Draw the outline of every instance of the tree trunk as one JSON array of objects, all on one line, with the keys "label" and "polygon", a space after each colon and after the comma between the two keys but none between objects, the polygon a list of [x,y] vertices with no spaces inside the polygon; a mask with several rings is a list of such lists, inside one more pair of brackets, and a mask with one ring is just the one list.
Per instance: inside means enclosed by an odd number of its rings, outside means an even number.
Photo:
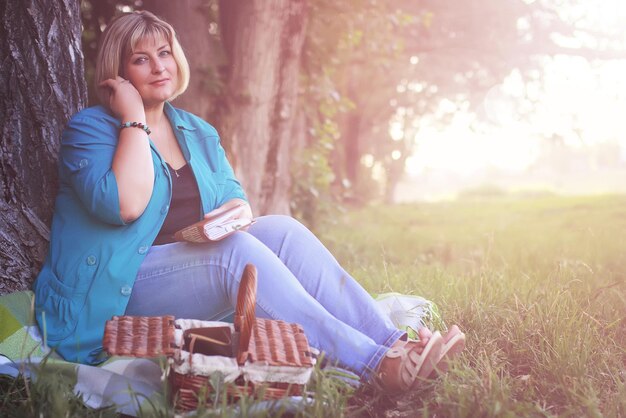
[{"label": "tree trunk", "polygon": [[275,213],[289,213],[290,167],[295,143],[292,139],[297,112],[298,80],[301,56],[309,13],[308,0],[250,0],[244,1],[222,0],[220,4],[220,23],[224,44],[229,60],[229,73],[222,117],[219,122],[222,135],[229,143],[232,153],[231,157],[235,170],[247,193],[256,214]]},{"label": "tree trunk", "polygon": [[359,109],[352,110],[346,115],[345,132],[343,136],[344,160],[346,176],[352,185],[356,187],[359,181],[360,163],[362,154],[360,145],[361,133],[361,114]]},{"label": "tree trunk", "polygon": [[204,119],[208,120],[213,110],[212,105],[211,94],[216,92],[217,88],[218,73],[217,64],[220,60],[214,46],[211,41],[209,13],[209,2],[205,0],[144,0],[143,7],[162,18],[173,26],[177,34],[190,66],[191,77],[189,86],[186,92],[175,100],[173,104],[197,115]]},{"label": "tree trunk", "polygon": [[340,124],[341,128],[341,141],[335,151],[335,168],[341,175],[342,182],[346,178],[350,184],[350,192],[344,194],[343,198],[346,203],[359,204],[362,198],[359,194],[362,173],[361,160],[364,151],[362,144],[364,112],[362,93],[363,90],[359,83],[360,78],[358,73],[359,67],[354,64],[350,64],[345,70],[343,80],[347,96],[355,105],[355,108],[350,110],[342,115]]},{"label": "tree trunk", "polygon": [[57,187],[57,153],[61,132],[70,116],[86,104],[86,89],[83,71],[83,57],[81,49],[81,23],[79,2],[75,0],[59,0],[52,2],[41,0],[19,1],[1,0],[0,48],[0,129],[2,140],[0,147],[0,251],[0,294],[29,288],[46,255],[53,202]]}]

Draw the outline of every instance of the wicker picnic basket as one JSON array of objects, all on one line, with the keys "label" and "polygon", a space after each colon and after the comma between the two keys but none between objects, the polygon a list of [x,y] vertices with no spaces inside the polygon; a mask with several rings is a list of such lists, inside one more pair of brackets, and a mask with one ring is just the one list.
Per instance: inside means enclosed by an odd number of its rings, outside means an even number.
[{"label": "wicker picnic basket", "polygon": [[[184,411],[197,409],[199,402],[208,400],[213,389],[209,382],[211,374],[219,371],[234,384],[227,385],[227,393],[231,399],[236,399],[245,394],[267,399],[278,399],[286,396],[301,395],[315,363],[315,358],[300,325],[277,320],[255,318],[257,276],[256,267],[247,264],[241,279],[235,312],[234,325],[228,323],[178,319],[171,316],[149,317],[115,316],[106,323],[103,344],[105,350],[111,355],[142,357],[166,356],[170,365],[169,374],[172,399],[177,409]],[[205,394],[205,400],[199,399],[201,393]]]}]

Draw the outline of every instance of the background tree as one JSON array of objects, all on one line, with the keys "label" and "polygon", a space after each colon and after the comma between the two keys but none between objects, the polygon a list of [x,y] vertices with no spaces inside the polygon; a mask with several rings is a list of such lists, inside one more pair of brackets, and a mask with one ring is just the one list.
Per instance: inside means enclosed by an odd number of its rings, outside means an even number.
[{"label": "background tree", "polygon": [[53,202],[57,187],[57,156],[60,134],[69,117],[86,104],[86,88],[83,75],[83,57],[81,49],[81,20],[78,0],[64,0],[55,2],[35,1],[27,2],[2,0],[0,4],[1,15],[0,32],[0,109],[0,130],[2,137],[0,152],[0,255],[0,293],[27,289],[38,271],[46,255]]},{"label": "background tree", "polygon": [[224,0],[219,2],[222,39],[229,65],[224,98],[219,116],[222,137],[229,141],[233,156],[231,161],[246,191],[256,213],[289,213],[290,169],[297,108],[297,97],[299,85],[300,61],[309,15],[308,0],[266,0],[236,1]]}]

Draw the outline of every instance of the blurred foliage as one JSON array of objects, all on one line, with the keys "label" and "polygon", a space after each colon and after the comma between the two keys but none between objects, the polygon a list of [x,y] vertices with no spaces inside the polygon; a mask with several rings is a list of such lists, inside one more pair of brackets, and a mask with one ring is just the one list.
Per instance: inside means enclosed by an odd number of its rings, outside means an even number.
[{"label": "blurred foliage", "polygon": [[385,76],[402,49],[402,40],[396,30],[413,22],[413,17],[396,8],[390,1],[356,0],[338,2],[324,0],[311,3],[311,15],[303,53],[301,105],[307,117],[308,137],[305,149],[296,161],[293,191],[295,214],[311,225],[328,212],[328,207],[342,203],[353,203],[360,204],[377,198],[379,194],[377,185],[371,181],[371,169],[360,164],[361,153],[351,153],[347,144],[358,140],[358,132],[350,132],[350,126],[358,128],[351,121],[352,116],[368,112],[372,122],[378,117],[382,123],[391,115],[384,115],[384,104],[390,91],[395,88]]},{"label": "blurred foliage", "polygon": [[[467,0],[461,8],[455,0],[426,0],[376,1],[356,0],[338,4],[322,1],[314,2],[304,71],[320,71],[330,76],[332,89],[355,105],[340,118],[341,135],[331,156],[332,167],[336,175],[335,185],[349,184],[353,192],[342,194],[357,204],[371,199],[356,200],[354,191],[366,189],[374,173],[386,199],[391,201],[396,183],[402,176],[406,159],[416,150],[415,136],[423,126],[447,126],[458,112],[470,112],[475,114],[474,124],[477,130],[490,122],[482,106],[485,95],[514,72],[526,84],[533,84],[540,92],[543,79],[542,67],[548,57],[559,54],[580,56],[589,60],[625,58],[611,39],[623,39],[624,27],[592,27],[584,14],[573,18],[563,11],[563,7],[570,6],[579,14],[585,11],[582,1],[572,0],[565,3],[551,0],[529,1]],[[522,119],[532,111],[536,98],[527,92],[516,104],[516,115]],[[390,133],[390,126],[396,127],[394,138]],[[603,49],[590,45],[611,45]],[[581,42],[592,39],[596,42]]]},{"label": "blurred foliage", "polygon": [[311,228],[315,228],[321,218],[329,218],[335,206],[336,199],[332,196],[330,187],[335,177],[329,162],[328,158],[334,146],[338,132],[337,125],[327,118],[311,129],[310,136],[317,139],[299,152],[292,165],[292,198],[290,203],[292,215],[299,219]]}]

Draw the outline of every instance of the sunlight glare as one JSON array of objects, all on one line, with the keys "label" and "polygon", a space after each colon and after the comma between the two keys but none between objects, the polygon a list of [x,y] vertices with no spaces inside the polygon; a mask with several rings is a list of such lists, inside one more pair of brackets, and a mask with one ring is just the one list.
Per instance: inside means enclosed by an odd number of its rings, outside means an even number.
[{"label": "sunlight glare", "polygon": [[406,168],[409,175],[413,177],[418,176],[426,171],[432,170],[457,173],[463,175],[469,175],[488,167],[492,167],[507,171],[521,171],[527,168],[537,157],[539,150],[539,142],[535,139],[527,137],[527,133],[519,129],[513,129],[493,135],[484,135],[478,134],[467,128],[457,127],[456,129],[443,132],[435,130],[427,130],[420,133],[417,139],[416,152],[407,159]]},{"label": "sunlight glare", "polygon": [[361,158],[361,163],[365,166],[369,168],[373,167],[374,165],[374,156],[371,154],[364,154]]},{"label": "sunlight glare", "polygon": [[[472,117],[470,113],[458,111],[457,105],[448,100],[443,100],[438,107],[441,113],[454,113],[453,121],[446,129],[437,128],[425,119],[420,120],[414,153],[406,159],[407,176],[413,178],[430,170],[467,175],[485,170],[491,167],[508,172],[523,172],[540,156],[542,143],[549,139],[560,140],[567,146],[579,149],[589,145],[618,141],[621,152],[620,159],[626,161],[626,133],[621,126],[623,117],[626,113],[626,60],[617,60],[602,64],[592,64],[582,58],[558,56],[546,61],[542,87],[536,82],[524,83],[519,73],[514,71],[502,83],[491,88],[485,97],[481,108],[493,126],[484,132],[477,133],[471,126]],[[529,119],[521,119],[518,110],[522,99],[526,100],[533,111]]]},{"label": "sunlight glare", "polygon": [[389,133],[391,137],[394,141],[399,141],[403,139],[404,137],[404,133],[403,128],[401,123],[397,122],[393,122],[390,127],[389,132]]}]

